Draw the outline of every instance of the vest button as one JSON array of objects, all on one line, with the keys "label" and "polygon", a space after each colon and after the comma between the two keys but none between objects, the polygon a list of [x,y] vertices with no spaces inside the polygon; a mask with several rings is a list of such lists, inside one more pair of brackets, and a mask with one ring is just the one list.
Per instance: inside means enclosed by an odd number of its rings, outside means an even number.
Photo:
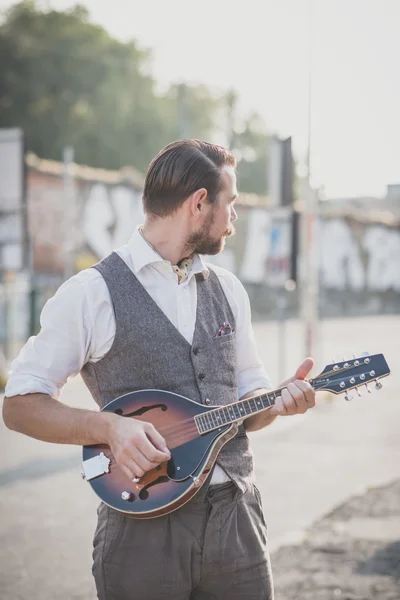
[{"label": "vest button", "polygon": [[200,380],[204,380],[205,376],[205,374],[203,373],[199,373],[198,377]]},{"label": "vest button", "polygon": [[211,404],[211,400],[208,398],[205,399],[205,404],[210,405]]},{"label": "vest button", "polygon": [[198,347],[194,347],[192,351],[193,351],[193,354],[197,355],[199,353],[199,349]]}]

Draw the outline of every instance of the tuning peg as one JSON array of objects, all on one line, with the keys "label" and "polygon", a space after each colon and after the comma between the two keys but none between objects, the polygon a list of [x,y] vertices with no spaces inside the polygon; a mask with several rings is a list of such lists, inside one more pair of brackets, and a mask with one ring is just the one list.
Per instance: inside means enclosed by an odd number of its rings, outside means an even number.
[{"label": "tuning peg", "polygon": [[366,351],[360,354],[362,355],[359,356],[364,357],[369,356],[370,354],[370,353]]},{"label": "tuning peg", "polygon": [[378,390],[382,389],[383,386],[381,382],[377,379],[376,381],[375,379],[375,389]]},{"label": "tuning peg", "polygon": [[353,400],[353,395],[351,395],[351,394],[347,392],[345,395],[345,397],[344,397],[346,401],[350,401]]},{"label": "tuning peg", "polygon": [[371,394],[371,391],[369,387],[368,388],[368,383],[366,383],[365,386],[369,394],[370,392]]},{"label": "tuning peg", "polygon": [[358,388],[358,387],[353,388],[355,389],[359,397],[361,397],[362,394],[361,393]]}]

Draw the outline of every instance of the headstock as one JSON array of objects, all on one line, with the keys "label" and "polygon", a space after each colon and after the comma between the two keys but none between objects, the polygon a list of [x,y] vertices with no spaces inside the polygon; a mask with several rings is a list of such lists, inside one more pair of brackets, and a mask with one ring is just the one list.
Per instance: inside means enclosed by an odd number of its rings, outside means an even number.
[{"label": "headstock", "polygon": [[375,355],[366,355],[346,361],[337,362],[327,365],[319,375],[311,380],[309,382],[315,390],[326,390],[335,394],[346,393],[345,400],[351,400],[352,396],[346,392],[352,389],[355,389],[360,397],[359,387],[365,385],[368,392],[372,391],[368,387],[368,382],[375,382],[375,389],[382,389],[382,384],[378,379],[390,375],[390,370],[383,354],[377,354]]}]

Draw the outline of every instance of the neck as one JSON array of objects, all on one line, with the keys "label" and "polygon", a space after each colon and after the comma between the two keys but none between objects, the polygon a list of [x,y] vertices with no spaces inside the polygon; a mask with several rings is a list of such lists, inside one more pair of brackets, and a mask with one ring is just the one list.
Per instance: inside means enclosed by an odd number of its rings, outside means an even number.
[{"label": "neck", "polygon": [[185,225],[179,217],[165,217],[152,220],[146,218],[145,222],[142,229],[142,233],[146,240],[164,260],[168,260],[171,264],[176,265],[184,258],[190,257],[193,252],[187,245],[187,234]]},{"label": "neck", "polygon": [[[224,406],[220,406],[203,413],[195,415],[195,421],[200,434],[208,432],[217,429],[222,426],[236,422],[240,422],[247,417],[268,409],[275,404],[276,398],[281,395],[283,388],[273,390],[273,391],[249,398]],[[307,382],[316,390],[323,389],[320,385],[318,378]]]}]

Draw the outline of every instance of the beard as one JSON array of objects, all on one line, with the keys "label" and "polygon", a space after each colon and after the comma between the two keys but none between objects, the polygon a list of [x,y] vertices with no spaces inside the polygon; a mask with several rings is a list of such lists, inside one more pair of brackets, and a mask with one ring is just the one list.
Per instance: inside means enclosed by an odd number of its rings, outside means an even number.
[{"label": "beard", "polygon": [[213,213],[210,213],[201,230],[193,233],[189,235],[186,245],[190,253],[190,254],[215,255],[220,253],[225,246],[226,238],[231,236],[236,233],[234,226],[230,225],[222,235],[216,237],[211,234],[212,225],[214,224],[214,217]]}]

